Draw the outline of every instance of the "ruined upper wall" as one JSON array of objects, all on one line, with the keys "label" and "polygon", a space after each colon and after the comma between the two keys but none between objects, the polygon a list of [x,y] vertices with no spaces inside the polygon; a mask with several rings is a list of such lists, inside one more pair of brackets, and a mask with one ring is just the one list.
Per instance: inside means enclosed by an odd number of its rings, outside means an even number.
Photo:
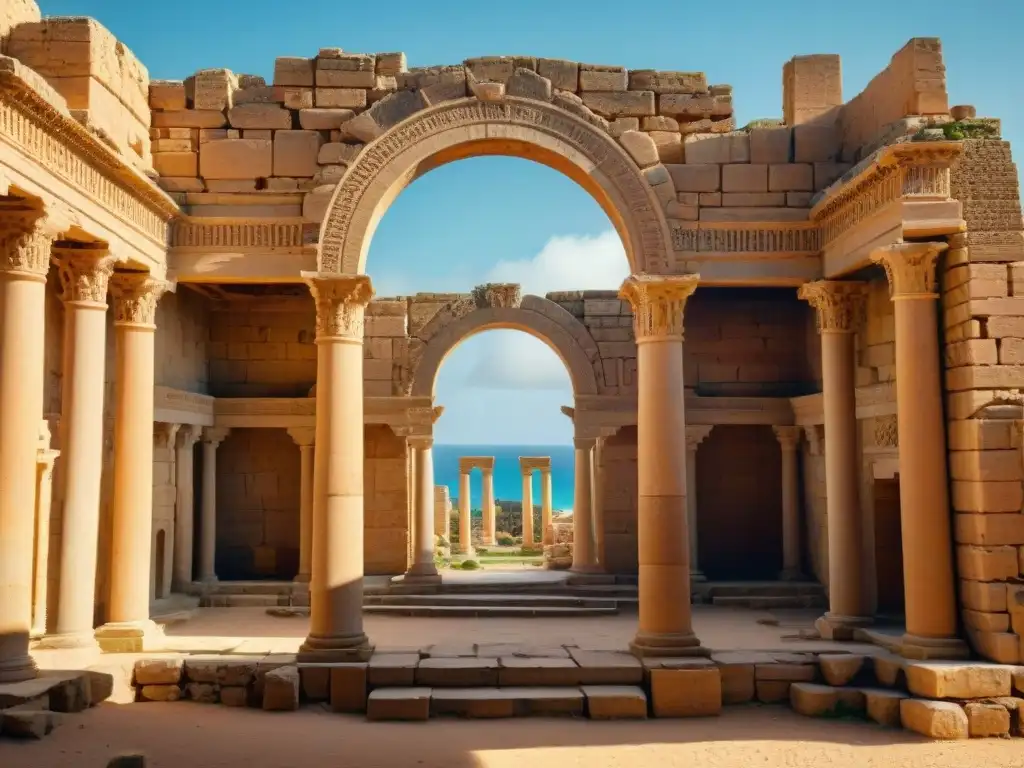
[{"label": "ruined upper wall", "polygon": [[0,6],[0,54],[6,54],[9,37],[13,28],[20,24],[26,23],[37,22],[41,19],[41,12],[35,0],[5,0]]}]

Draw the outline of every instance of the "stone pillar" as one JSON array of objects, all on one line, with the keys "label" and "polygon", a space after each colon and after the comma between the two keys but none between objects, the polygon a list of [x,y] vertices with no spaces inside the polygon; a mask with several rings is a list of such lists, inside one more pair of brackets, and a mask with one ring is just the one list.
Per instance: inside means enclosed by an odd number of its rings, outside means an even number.
[{"label": "stone pillar", "polygon": [[471,499],[470,470],[460,471],[459,498],[459,542],[458,551],[468,558],[474,557],[475,553],[472,543],[471,508]]},{"label": "stone pillar", "polygon": [[534,542],[533,519],[532,469],[522,469],[522,526],[523,546],[531,546]]},{"label": "stone pillar", "polygon": [[300,449],[300,486],[299,565],[295,580],[299,583],[310,583],[312,569],[312,539],[314,462],[315,427],[293,427],[286,431]]},{"label": "stone pillar", "polygon": [[687,299],[698,286],[699,277],[695,274],[666,277],[641,274],[627,278],[618,295],[632,305],[637,349],[638,383],[638,494],[639,627],[630,649],[638,656],[707,655],[692,629],[688,532],[686,509],[686,461],[683,350],[684,307]]},{"label": "stone pillar", "polygon": [[434,562],[435,545],[434,522],[434,473],[432,449],[433,437],[417,436],[408,438],[408,442],[414,453],[415,465],[414,512],[414,537],[413,560],[404,577],[405,583],[414,582],[418,584],[441,584],[441,579]]},{"label": "stone pillar", "polygon": [[549,532],[552,522],[553,507],[552,498],[552,474],[550,468],[543,468],[541,472],[542,517],[542,540],[544,544],[552,544]]},{"label": "stone pillar", "polygon": [[318,662],[366,661],[373,650],[363,630],[362,610],[364,561],[364,457],[363,364],[364,311],[373,294],[370,279],[364,275],[343,276],[324,273],[303,273],[316,304],[318,361],[316,392],[316,426],[314,462],[313,544],[310,632],[298,653],[301,661]]},{"label": "stone pillar", "polygon": [[601,436],[597,441],[594,451],[594,463],[593,482],[592,505],[594,521],[596,557],[599,566],[602,571],[607,571],[605,536],[604,505],[603,495],[604,491],[604,461],[603,454],[607,436]]},{"label": "stone pillar", "polygon": [[193,579],[194,513],[194,447],[200,436],[200,427],[193,425],[183,425],[178,432],[175,450],[175,488],[176,492],[172,584],[173,590],[182,593],[189,593]]},{"label": "stone pillar", "polygon": [[35,551],[33,580],[32,638],[40,638],[46,634],[49,568],[50,522],[52,494],[52,479],[54,462],[60,452],[50,448],[51,436],[48,423],[45,419],[40,423],[39,442],[37,458],[37,473],[35,519]]},{"label": "stone pillar", "polygon": [[483,545],[494,545],[496,531],[495,508],[493,477],[493,469],[485,467],[482,471],[482,504],[483,526]]},{"label": "stone pillar", "polygon": [[571,570],[575,573],[594,573],[600,570],[597,565],[592,506],[593,478],[593,453],[596,438],[574,438],[575,448],[573,522],[573,559]]},{"label": "stone pillar", "polygon": [[[52,634],[43,640],[45,648],[95,647],[94,622],[103,448],[104,388],[106,349],[106,301],[108,282],[115,263],[105,250],[63,249],[59,252],[65,314],[61,428],[62,471],[64,487],[57,605]],[[150,580],[148,572],[144,582],[148,586]]]},{"label": "stone pillar", "polygon": [[102,649],[109,652],[141,652],[148,649],[163,633],[150,618],[150,591],[152,568],[154,411],[156,310],[160,297],[174,286],[166,281],[154,279],[146,273],[117,273],[111,281],[111,291],[115,299],[115,322],[116,348],[114,377],[115,401],[112,518],[112,543],[110,559],[110,599],[107,623],[97,630],[96,635]]},{"label": "stone pillar", "polygon": [[777,426],[772,428],[779,442],[782,456],[783,568],[779,575],[781,581],[797,581],[803,578],[800,563],[799,475],[798,470],[798,449],[803,428],[798,426]]},{"label": "stone pillar", "polygon": [[968,648],[957,636],[958,622],[954,578],[941,369],[937,319],[936,262],[946,243],[900,243],[872,252],[871,259],[885,268],[895,312],[895,346],[901,518],[904,570],[906,630],[902,643],[902,655],[915,658],[946,658],[967,656]]},{"label": "stone pillar", "polygon": [[819,332],[821,336],[829,566],[829,610],[816,624],[825,639],[846,639],[851,637],[853,628],[871,623],[870,609],[862,571],[863,553],[863,527],[859,497],[859,455],[855,406],[855,333],[861,319],[864,305],[864,285],[856,282],[820,281],[803,285],[798,294],[816,309]]},{"label": "stone pillar", "polygon": [[219,446],[231,431],[226,428],[204,428],[202,435],[202,468],[199,547],[200,559],[198,571],[198,580],[207,586],[218,581],[215,564],[216,546],[217,484],[216,453]]},{"label": "stone pillar", "polygon": [[713,429],[713,425],[686,425],[686,499],[687,527],[689,539],[690,565],[691,582],[707,580],[699,567],[698,540],[698,518],[696,456],[699,445],[703,442]]},{"label": "stone pillar", "polygon": [[45,285],[49,267],[52,236],[46,233],[38,213],[1,211],[0,216],[0,479],[0,615],[0,683],[23,681],[36,676],[36,665],[28,653],[33,614],[33,565],[34,519],[31,513],[36,503],[38,446],[43,406],[44,373]]}]

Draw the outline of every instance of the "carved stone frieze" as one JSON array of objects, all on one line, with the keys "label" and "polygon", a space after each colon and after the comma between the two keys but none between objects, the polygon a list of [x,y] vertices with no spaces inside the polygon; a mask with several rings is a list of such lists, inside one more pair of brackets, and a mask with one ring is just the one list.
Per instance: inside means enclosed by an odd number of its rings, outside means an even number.
[{"label": "carved stone frieze", "polygon": [[890,295],[894,300],[913,299],[937,299],[936,269],[938,256],[949,247],[945,242],[914,242],[912,243],[900,243],[874,250],[870,255],[873,262],[881,264],[886,273],[890,290]]},{"label": "carved stone frieze", "polygon": [[851,281],[818,281],[802,285],[798,292],[799,298],[807,301],[816,310],[817,326],[820,333],[834,332],[849,333],[855,332],[863,319],[866,305],[866,292],[864,283]]},{"label": "carved stone frieze", "polygon": [[173,283],[163,280],[155,279],[146,273],[138,272],[123,272],[114,274],[110,282],[110,287],[114,300],[114,315],[115,323],[121,325],[146,326],[155,327],[157,306],[160,298],[169,290],[173,290]]},{"label": "carved stone frieze", "polygon": [[686,301],[698,286],[700,275],[657,276],[641,274],[628,277],[620,288],[619,297],[629,302],[633,310],[634,320],[634,333],[637,344],[652,339],[682,339],[684,332],[684,312]]},{"label": "carved stone frieze", "polygon": [[364,275],[348,275],[344,276],[303,273],[303,277],[309,286],[316,305],[317,317],[316,329],[318,338],[333,337],[362,341],[364,333],[364,320],[365,308],[373,296],[373,289],[369,277]]},{"label": "carved stone frieze", "polygon": [[16,212],[0,210],[0,272],[16,272],[44,277],[48,272],[53,238],[42,226],[43,221],[38,211]]},{"label": "carved stone frieze", "polygon": [[117,260],[109,255],[105,249],[86,249],[62,250],[55,255],[59,255],[59,275],[62,287],[61,299],[66,303],[76,303],[81,302],[105,305],[109,282]]},{"label": "carved stone frieze", "polygon": [[899,443],[898,434],[898,423],[896,414],[887,416],[875,417],[873,424],[873,439],[875,446],[882,448],[893,448],[898,447]]},{"label": "carved stone frieze", "polygon": [[708,254],[759,253],[782,255],[818,253],[819,247],[818,228],[811,222],[786,223],[734,224],[730,225],[674,221],[670,223],[674,251],[695,252]]},{"label": "carved stone frieze", "polygon": [[231,249],[299,249],[306,244],[305,228],[301,219],[206,219],[183,218],[175,222],[171,229],[170,246],[177,249],[198,248],[206,250]]}]

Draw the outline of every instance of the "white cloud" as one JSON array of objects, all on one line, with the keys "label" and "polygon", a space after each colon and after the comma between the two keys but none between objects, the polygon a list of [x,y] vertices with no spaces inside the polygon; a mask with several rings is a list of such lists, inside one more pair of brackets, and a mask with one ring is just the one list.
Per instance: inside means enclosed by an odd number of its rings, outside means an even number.
[{"label": "white cloud", "polygon": [[494,390],[538,390],[571,391],[571,381],[565,366],[555,352],[542,341],[520,331],[499,330],[480,335],[479,353],[475,355],[475,363],[464,380],[465,385]]},{"label": "white cloud", "polygon": [[616,290],[629,273],[625,252],[619,234],[613,229],[592,237],[571,235],[552,237],[532,259],[498,262],[482,282],[516,282],[521,284],[524,294],[542,295],[554,291],[589,290]]}]

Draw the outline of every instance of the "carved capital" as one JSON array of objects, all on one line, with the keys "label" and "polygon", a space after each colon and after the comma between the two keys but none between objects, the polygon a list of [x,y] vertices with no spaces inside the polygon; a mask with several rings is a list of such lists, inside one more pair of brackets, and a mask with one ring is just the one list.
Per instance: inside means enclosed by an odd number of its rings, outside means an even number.
[{"label": "carved capital", "polygon": [[203,429],[202,438],[203,443],[212,445],[214,448],[224,441],[230,432],[230,428],[220,427],[208,427]]},{"label": "carved capital", "polygon": [[287,432],[299,448],[313,445],[315,441],[315,427],[292,427],[287,429]]},{"label": "carved capital", "polygon": [[886,273],[890,290],[892,300],[937,299],[936,268],[939,255],[947,249],[948,245],[942,242],[915,242],[894,244],[886,247],[873,250],[870,255],[873,262],[881,264]]},{"label": "carved capital", "polygon": [[154,423],[154,443],[155,447],[163,449],[172,448],[175,444],[178,432],[181,425],[175,423],[161,422]]},{"label": "carved capital", "polygon": [[62,287],[61,300],[66,303],[80,303],[106,307],[108,284],[117,260],[110,256],[106,249],[62,249],[58,251],[59,261],[59,275]]},{"label": "carved capital", "polygon": [[714,425],[686,425],[686,445],[688,450],[692,451],[696,451],[698,447],[708,436],[711,432]]},{"label": "carved capital", "polygon": [[13,273],[44,279],[49,269],[52,242],[55,236],[43,226],[45,220],[41,217],[39,211],[13,212],[0,211],[0,272]]},{"label": "carved capital", "polygon": [[803,433],[803,428],[799,426],[773,426],[773,431],[783,451],[796,451]]},{"label": "carved capital", "polygon": [[410,436],[407,440],[409,446],[416,450],[428,450],[432,448],[434,441],[433,436]]},{"label": "carved capital", "polygon": [[177,448],[188,451],[192,450],[196,443],[200,440],[202,428],[198,425],[186,424],[182,424],[178,432]]},{"label": "carved capital", "polygon": [[138,272],[115,273],[110,282],[110,288],[114,298],[115,324],[119,325],[136,326],[155,328],[157,303],[166,291],[173,290],[174,286],[172,282],[151,278],[148,273]]},{"label": "carved capital", "polygon": [[369,277],[365,275],[333,275],[303,272],[302,277],[309,287],[316,305],[317,319],[317,338],[338,338],[361,343],[364,335],[364,318],[365,308],[373,296],[373,288]]},{"label": "carved capital", "polygon": [[636,342],[682,340],[684,333],[684,312],[686,301],[698,286],[699,274],[665,276],[638,274],[627,278],[619,289],[619,297],[629,302],[634,313],[634,330]]},{"label": "carved capital", "polygon": [[805,434],[809,445],[811,455],[822,455],[824,446],[824,425],[806,425],[804,428]]},{"label": "carved capital", "polygon": [[816,310],[818,333],[854,333],[862,320],[865,308],[865,285],[860,282],[834,281],[817,281],[802,285],[798,292],[799,298],[807,301]]}]

